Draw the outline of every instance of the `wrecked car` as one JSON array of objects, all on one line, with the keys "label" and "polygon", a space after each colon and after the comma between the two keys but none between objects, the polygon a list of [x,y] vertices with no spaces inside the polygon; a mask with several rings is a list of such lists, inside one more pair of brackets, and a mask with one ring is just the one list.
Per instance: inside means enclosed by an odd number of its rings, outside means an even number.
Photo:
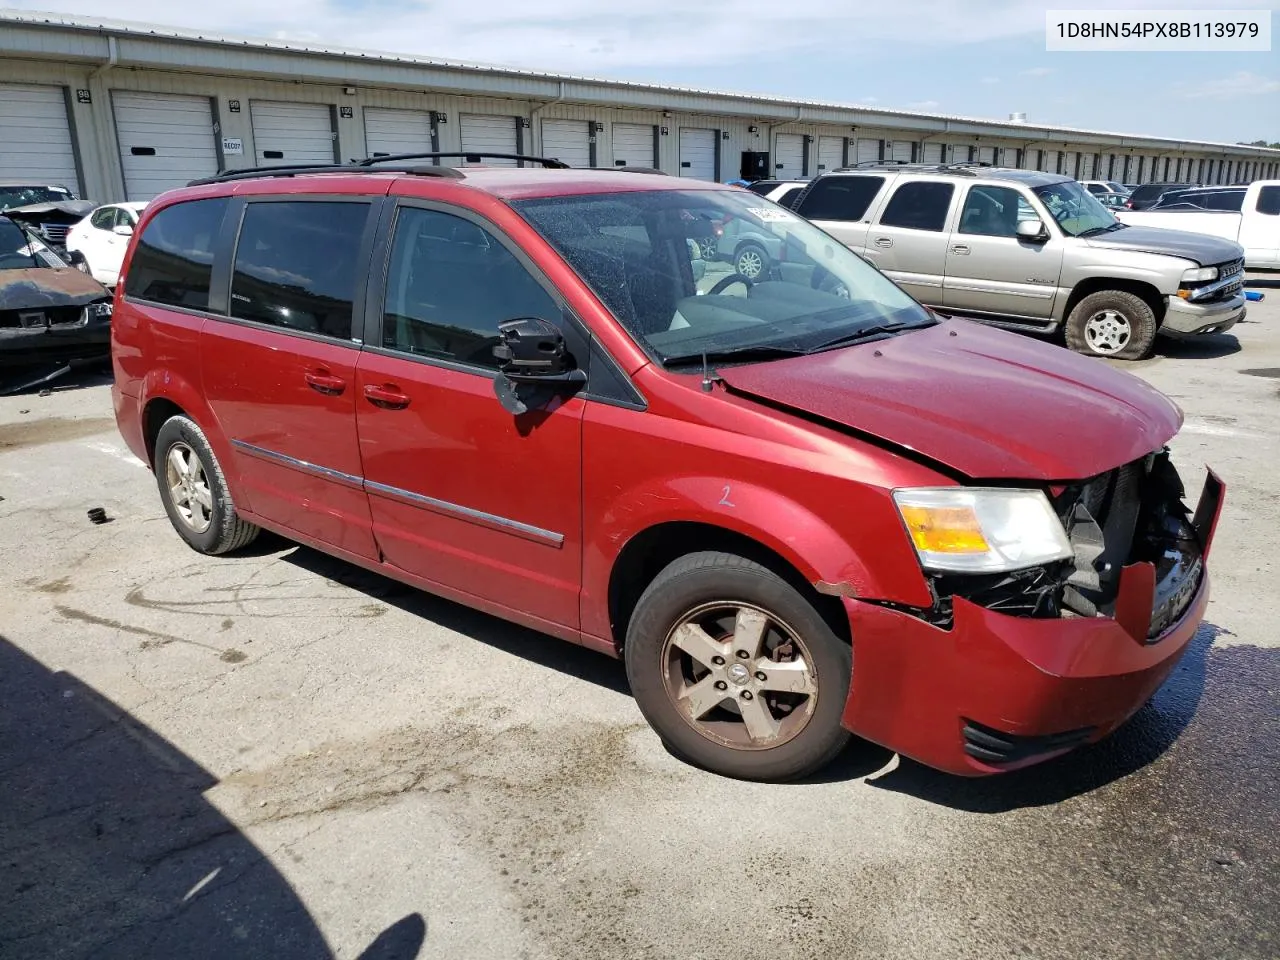
[{"label": "wrecked car", "polygon": [[[401,581],[622,659],[640,710],[673,753],[719,774],[767,781],[801,777],[831,762],[855,733],[943,771],[983,776],[1044,760],[1108,735],[1145,703],[1179,662],[1203,617],[1210,587],[1206,564],[1224,487],[1208,473],[1194,512],[1167,449],[1183,418],[1173,402],[1136,377],[1048,344],[931,312],[828,233],[747,190],[623,171],[433,166],[418,157],[350,167],[237,171],[164,194],[145,210],[128,250],[113,323],[114,411],[127,446],[150,466],[172,528],[194,551],[217,555],[244,548],[263,528]],[[739,218],[777,254],[768,272],[717,274],[700,260],[709,225]],[[411,670],[449,661],[425,650]]]},{"label": "wrecked car", "polygon": [[58,186],[19,185],[0,181],[0,212],[14,221],[24,224],[41,238],[62,259],[86,272],[83,255],[67,250],[67,237],[72,228],[90,214],[97,206],[94,202],[75,198],[67,188]]},{"label": "wrecked car", "polygon": [[9,392],[52,379],[79,364],[104,361],[108,356],[112,305],[110,292],[94,279],[66,262],[30,228],[0,213],[0,392]]}]

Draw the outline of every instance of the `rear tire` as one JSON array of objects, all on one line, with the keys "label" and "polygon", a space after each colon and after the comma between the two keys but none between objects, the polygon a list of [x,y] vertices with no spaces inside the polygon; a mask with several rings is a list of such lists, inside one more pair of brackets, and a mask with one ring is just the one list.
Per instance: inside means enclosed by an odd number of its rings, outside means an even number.
[{"label": "rear tire", "polygon": [[1149,355],[1154,345],[1158,325],[1154,311],[1148,303],[1136,295],[1125,291],[1105,290],[1088,295],[1079,301],[1069,315],[1065,327],[1066,345],[1073,351],[1090,356],[1129,360],[1142,359]]},{"label": "rear tire", "polygon": [[237,513],[221,468],[202,430],[195,421],[184,415],[174,415],[161,426],[155,443],[154,468],[162,502],[174,528],[193,549],[208,555],[218,555],[242,548],[252,542],[260,532],[259,527],[241,519]]},{"label": "rear tire", "polygon": [[850,686],[852,653],[808,600],[776,573],[740,556],[716,551],[686,555],[667,566],[644,591],[630,619],[624,653],[629,682],[642,713],[674,755],[703,768],[733,778],[783,782],[810,774],[834,760],[851,738],[840,722]]}]

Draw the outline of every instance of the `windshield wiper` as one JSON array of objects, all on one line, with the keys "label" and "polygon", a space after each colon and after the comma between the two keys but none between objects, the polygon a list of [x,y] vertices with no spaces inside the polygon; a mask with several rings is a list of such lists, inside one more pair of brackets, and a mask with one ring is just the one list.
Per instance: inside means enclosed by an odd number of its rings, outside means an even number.
[{"label": "windshield wiper", "polygon": [[1103,227],[1094,227],[1075,235],[1080,238],[1084,238],[1105,233],[1114,232],[1115,230],[1122,229],[1127,225],[1118,221],[1110,225]]},{"label": "windshield wiper", "polygon": [[853,345],[881,335],[899,332],[904,330],[924,328],[935,325],[934,321],[922,322],[895,321],[864,327],[856,331],[819,344],[809,349],[807,353],[814,353],[836,348]]},{"label": "windshield wiper", "polygon": [[708,363],[739,362],[744,363],[780,359],[805,355],[806,351],[794,348],[771,346],[745,346],[743,347],[677,355],[665,358],[663,362],[666,367]]}]

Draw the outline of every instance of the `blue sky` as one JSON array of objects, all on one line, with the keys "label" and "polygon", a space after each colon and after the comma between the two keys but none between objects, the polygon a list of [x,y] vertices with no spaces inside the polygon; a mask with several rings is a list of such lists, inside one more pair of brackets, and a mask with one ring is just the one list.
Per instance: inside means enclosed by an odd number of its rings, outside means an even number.
[{"label": "blue sky", "polygon": [[[177,5],[168,0],[114,0],[106,14],[101,0],[17,0],[17,7],[174,25],[229,33],[532,67],[571,73],[995,118],[1025,110],[1030,121],[1117,131],[1223,141],[1280,140],[1280,53],[1050,53],[1045,51],[1044,10],[1074,7],[1059,0],[812,0],[801,6],[773,0],[739,0],[712,4],[665,0],[610,5],[599,0],[276,0],[226,0],[204,5]],[[1133,10],[1193,7],[1178,0],[1116,0],[1075,6]],[[1199,8],[1267,8],[1254,0],[1200,0]]]}]

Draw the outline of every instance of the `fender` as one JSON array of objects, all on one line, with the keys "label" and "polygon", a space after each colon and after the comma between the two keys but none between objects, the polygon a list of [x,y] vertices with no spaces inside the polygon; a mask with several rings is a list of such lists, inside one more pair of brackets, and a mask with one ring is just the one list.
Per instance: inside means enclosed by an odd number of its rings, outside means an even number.
[{"label": "fender", "polygon": [[[715,525],[757,541],[786,559],[809,581],[847,585],[855,596],[926,607],[933,601],[904,533],[896,529],[894,542],[886,542],[883,524],[859,524],[859,531],[839,531],[804,505],[771,488],[747,481],[726,481],[723,477],[688,476],[646,481],[615,496],[600,513],[598,522],[584,530],[583,589],[583,631],[598,636],[609,636],[608,596],[611,571],[626,544],[645,530],[672,521]],[[889,492],[863,486],[859,493],[884,500],[878,516],[898,520]],[[870,568],[858,554],[876,549],[876,569]],[[865,520],[871,511],[857,512]]]},{"label": "fender", "polygon": [[[165,367],[149,369],[141,384],[139,406],[140,423],[144,432],[148,406],[155,400],[164,399],[176,404],[202,428],[219,463],[233,499],[237,506],[252,511],[252,505],[240,477],[237,458],[227,442],[219,421],[200,390],[185,377],[169,368]],[[150,463],[153,473],[156,464]]]}]

